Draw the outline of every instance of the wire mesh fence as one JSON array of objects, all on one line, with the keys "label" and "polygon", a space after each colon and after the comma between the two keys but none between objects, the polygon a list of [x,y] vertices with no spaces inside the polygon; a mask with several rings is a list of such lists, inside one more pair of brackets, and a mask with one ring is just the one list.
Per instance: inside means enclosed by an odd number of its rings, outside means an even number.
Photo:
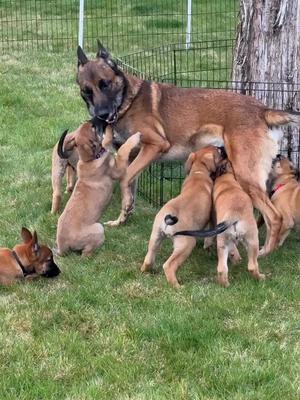
[{"label": "wire mesh fence", "polygon": [[[186,43],[188,20],[190,21],[191,32],[190,41],[233,38],[237,22],[238,0],[163,0],[149,0],[145,1],[133,0],[84,0],[84,44],[87,51],[95,48],[96,39],[98,38],[117,55],[154,47],[167,43]],[[13,50],[28,50],[66,51],[75,50],[78,40],[79,0],[1,0],[0,5],[0,28],[1,52],[9,52]],[[188,6],[189,1],[191,5],[190,13]]]}]

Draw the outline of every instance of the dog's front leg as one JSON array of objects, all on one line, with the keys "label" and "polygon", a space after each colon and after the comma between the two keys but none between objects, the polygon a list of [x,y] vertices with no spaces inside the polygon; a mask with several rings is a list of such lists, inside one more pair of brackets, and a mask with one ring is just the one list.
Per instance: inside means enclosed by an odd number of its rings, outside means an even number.
[{"label": "dog's front leg", "polygon": [[133,206],[134,201],[131,189],[131,185],[140,172],[146,168],[150,163],[159,158],[162,152],[161,147],[157,145],[147,144],[142,144],[141,150],[135,159],[128,167],[125,176],[121,179],[120,183],[122,198],[122,207],[121,212],[117,220],[113,221],[108,221],[105,225],[116,226],[125,223],[129,214],[132,212]]}]

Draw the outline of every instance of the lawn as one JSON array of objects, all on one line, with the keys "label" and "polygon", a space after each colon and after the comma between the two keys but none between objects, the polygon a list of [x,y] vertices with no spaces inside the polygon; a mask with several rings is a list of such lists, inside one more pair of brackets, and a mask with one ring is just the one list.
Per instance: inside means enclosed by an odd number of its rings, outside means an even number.
[{"label": "lawn", "polygon": [[[247,275],[245,256],[241,265],[230,268],[231,286],[227,289],[219,288],[215,282],[217,256],[204,253],[201,242],[179,273],[183,288],[177,291],[167,285],[160,266],[170,253],[170,243],[165,242],[157,261],[156,274],[142,275],[138,270],[142,263],[156,210],[139,197],[135,214],[124,227],[107,229],[105,245],[86,261],[73,254],[56,260],[63,272],[58,278],[18,284],[0,288],[1,339],[0,344],[0,400],[65,399],[79,400],[106,399],[170,400],[221,399],[245,400],[300,399],[299,380],[299,276],[300,262],[299,233],[290,235],[284,247],[260,261],[260,268],[269,278],[258,284]],[[74,54],[27,53],[17,52],[3,57],[0,66],[1,85],[0,100],[0,157],[1,167],[0,208],[2,220],[0,227],[0,245],[12,247],[19,239],[19,232],[22,226],[37,230],[41,241],[54,246],[57,217],[50,214],[51,198],[51,154],[53,146],[64,129],[77,127],[88,116],[75,82],[76,59]],[[102,221],[117,217],[120,203],[117,187],[113,199]]]}]

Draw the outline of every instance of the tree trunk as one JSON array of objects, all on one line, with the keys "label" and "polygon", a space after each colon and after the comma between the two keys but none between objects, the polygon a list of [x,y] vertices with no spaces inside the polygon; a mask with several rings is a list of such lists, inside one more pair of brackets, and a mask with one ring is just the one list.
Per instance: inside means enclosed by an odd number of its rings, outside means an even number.
[{"label": "tree trunk", "polygon": [[[244,93],[252,94],[268,106],[274,108],[300,111],[300,0],[240,0],[240,21],[238,29],[233,65],[233,80],[241,82],[239,85]],[[299,132],[294,130],[287,135],[284,147],[288,147],[288,153],[297,148],[298,155],[293,156],[299,163],[299,147],[300,143]]]}]

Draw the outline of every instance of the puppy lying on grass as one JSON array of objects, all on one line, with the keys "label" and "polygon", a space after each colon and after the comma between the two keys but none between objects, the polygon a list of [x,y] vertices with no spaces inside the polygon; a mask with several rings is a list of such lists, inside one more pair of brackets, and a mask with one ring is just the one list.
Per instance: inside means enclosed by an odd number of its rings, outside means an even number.
[{"label": "puppy lying on grass", "polygon": [[[117,154],[116,158],[101,145],[101,140],[97,130],[99,126],[95,127],[92,121],[88,121],[81,125],[74,136],[69,136],[68,141],[65,145],[69,149],[76,146],[79,156],[79,161],[77,167],[78,180],[70,198],[63,212],[58,221],[57,232],[57,251],[60,256],[70,250],[81,251],[83,256],[88,256],[99,246],[104,242],[104,230],[102,225],[98,221],[105,209],[111,199],[113,187],[113,180],[119,180],[125,172],[128,164],[129,155],[132,149],[140,144],[140,134],[138,133],[132,136],[122,145]],[[110,126],[107,126],[105,133],[106,148],[112,140],[112,131]],[[62,157],[64,153],[63,147],[64,138],[64,134],[60,141],[59,151]]]},{"label": "puppy lying on grass", "polygon": [[[196,238],[189,236],[181,236],[187,232],[181,230],[188,229],[198,230],[203,228],[209,223],[212,205],[212,194],[213,182],[210,176],[216,169],[224,155],[222,149],[213,146],[209,146],[190,154],[185,166],[188,175],[183,183],[181,193],[175,198],[166,203],[158,213],[155,218],[148,247],[148,251],[141,269],[142,273],[150,270],[155,260],[155,256],[161,242],[168,235],[173,241],[173,252],[163,266],[166,278],[171,285],[176,288],[180,287],[176,275],[176,271],[191,253],[196,243]],[[228,225],[224,224],[211,231],[191,231],[196,236],[207,236],[210,234],[214,234],[219,230],[226,229]]]},{"label": "puppy lying on grass", "polygon": [[0,284],[5,285],[13,284],[14,281],[23,279],[30,280],[41,276],[49,278],[57,276],[60,272],[58,267],[53,260],[53,255],[51,249],[45,245],[39,243],[36,231],[32,234],[27,228],[23,227],[21,231],[23,242],[14,246],[13,250],[6,248],[0,248]]}]

